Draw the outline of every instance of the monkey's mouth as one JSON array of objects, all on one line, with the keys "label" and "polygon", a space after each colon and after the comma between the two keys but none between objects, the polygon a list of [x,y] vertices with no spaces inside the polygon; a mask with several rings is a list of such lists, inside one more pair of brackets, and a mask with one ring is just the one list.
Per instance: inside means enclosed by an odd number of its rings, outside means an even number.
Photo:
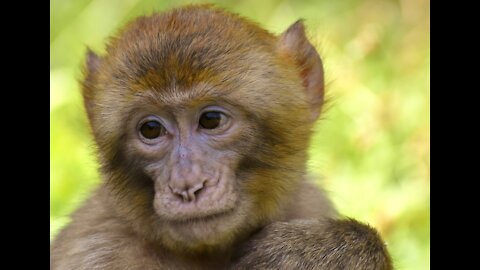
[{"label": "monkey's mouth", "polygon": [[170,220],[170,222],[174,225],[199,224],[197,223],[207,223],[219,220],[224,218],[230,215],[234,212],[234,208],[224,211],[220,212],[211,214],[194,216],[190,217],[183,217],[178,219]]},{"label": "monkey's mouth", "polygon": [[218,213],[175,220],[168,220],[165,227],[167,235],[178,245],[183,246],[194,251],[204,251],[211,248],[215,249],[230,242],[233,235],[237,232],[237,228],[241,227],[241,220],[237,218],[236,212],[235,208],[227,211],[219,212]]}]

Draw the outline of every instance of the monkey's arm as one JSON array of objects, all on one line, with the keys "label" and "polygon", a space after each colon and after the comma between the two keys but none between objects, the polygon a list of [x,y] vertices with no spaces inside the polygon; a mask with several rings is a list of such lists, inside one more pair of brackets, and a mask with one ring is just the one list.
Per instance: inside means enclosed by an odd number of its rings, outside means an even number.
[{"label": "monkey's arm", "polygon": [[361,270],[372,269],[392,269],[389,255],[378,233],[372,228],[351,219],[345,220],[340,219],[337,212],[323,190],[309,181],[304,181],[297,191],[293,201],[286,210],[286,215],[282,222],[275,222],[265,227],[241,247],[235,255],[232,269],[321,269],[325,270],[336,269],[357,269]]},{"label": "monkey's arm", "polygon": [[339,220],[329,218],[322,220],[295,220],[288,222],[276,222],[265,227],[250,240],[242,246],[234,258],[234,262],[231,269],[321,269],[325,270],[338,269],[377,270],[388,270],[393,269],[390,257],[382,240],[375,229],[351,219]]}]

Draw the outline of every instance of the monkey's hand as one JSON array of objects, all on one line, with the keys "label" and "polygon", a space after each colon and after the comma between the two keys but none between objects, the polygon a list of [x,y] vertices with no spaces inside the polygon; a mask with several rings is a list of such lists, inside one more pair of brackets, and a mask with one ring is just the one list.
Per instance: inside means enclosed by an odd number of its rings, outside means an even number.
[{"label": "monkey's hand", "polygon": [[393,269],[388,252],[382,240],[375,229],[351,219],[343,220],[328,219],[323,221],[315,220],[296,220],[288,222],[276,222],[265,227],[250,240],[242,246],[234,257],[231,269],[320,269],[324,270],[339,269],[374,270],[389,270]]}]

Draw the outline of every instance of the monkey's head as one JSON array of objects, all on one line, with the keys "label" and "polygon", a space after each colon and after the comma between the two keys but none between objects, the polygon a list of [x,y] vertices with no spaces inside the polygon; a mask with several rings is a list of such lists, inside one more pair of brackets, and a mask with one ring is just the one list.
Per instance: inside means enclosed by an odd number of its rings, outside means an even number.
[{"label": "monkey's head", "polygon": [[88,51],[83,91],[84,102],[97,146],[107,191],[111,193],[113,211],[132,224],[135,232],[143,234],[147,239],[156,240],[173,250],[192,251],[204,251],[226,247],[270,220],[279,216],[283,205],[289,202],[305,171],[306,153],[313,123],[320,114],[324,95],[323,70],[320,57],[305,36],[303,22],[296,22],[278,37],[271,34],[239,16],[204,6],[193,6],[139,18],[126,26],[116,37],[111,40],[103,57]]}]

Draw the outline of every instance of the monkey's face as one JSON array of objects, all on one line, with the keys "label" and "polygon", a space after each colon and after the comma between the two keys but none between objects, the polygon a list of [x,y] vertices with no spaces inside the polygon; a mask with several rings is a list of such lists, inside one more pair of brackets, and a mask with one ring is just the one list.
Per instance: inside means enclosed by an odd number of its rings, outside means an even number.
[{"label": "monkey's face", "polygon": [[[162,102],[148,106],[144,99],[140,98],[138,109],[134,109],[126,126],[128,132],[126,137],[127,152],[131,153],[131,157],[141,161],[142,171],[152,180],[154,189],[153,204],[155,213],[162,221],[165,230],[172,240],[197,244],[227,237],[234,228],[244,223],[246,216],[240,213],[245,212],[251,207],[248,196],[241,196],[239,178],[237,172],[244,153],[253,147],[254,141],[250,136],[256,128],[254,123],[248,122],[248,115],[232,104],[211,98],[205,99],[199,96],[192,98],[192,93],[202,93],[202,97],[214,90],[204,85],[197,85],[182,93],[190,93],[188,97],[177,94],[183,92],[177,88],[176,95],[161,95]],[[156,95],[152,92],[146,95]]]},{"label": "monkey's face", "polygon": [[143,157],[148,157],[145,173],[153,179],[155,188],[155,197],[154,206],[157,214],[166,220],[174,222],[188,222],[198,220],[208,220],[227,214],[234,209],[237,202],[237,195],[235,191],[235,170],[237,166],[238,156],[232,146],[237,140],[241,138],[239,130],[243,123],[240,118],[240,114],[232,108],[228,109],[224,106],[203,104],[174,112],[170,115],[152,115],[147,112],[136,122],[136,136],[132,142],[136,152],[141,152]]}]

